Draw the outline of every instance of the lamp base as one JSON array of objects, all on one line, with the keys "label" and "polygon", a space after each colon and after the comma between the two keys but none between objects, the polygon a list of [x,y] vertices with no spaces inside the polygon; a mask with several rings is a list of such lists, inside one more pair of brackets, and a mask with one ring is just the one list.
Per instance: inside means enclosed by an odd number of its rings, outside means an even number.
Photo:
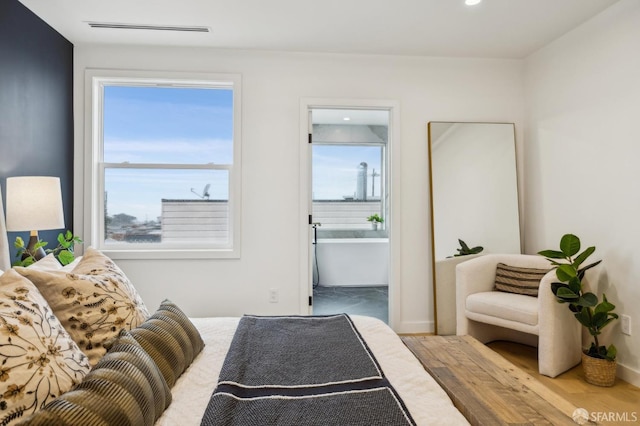
[{"label": "lamp base", "polygon": [[[41,259],[45,257],[46,253],[42,247],[35,249],[35,245],[39,242],[38,234],[34,235],[32,233],[29,240],[26,251],[32,254],[36,261]],[[29,255],[25,253],[21,256],[23,260]]]}]

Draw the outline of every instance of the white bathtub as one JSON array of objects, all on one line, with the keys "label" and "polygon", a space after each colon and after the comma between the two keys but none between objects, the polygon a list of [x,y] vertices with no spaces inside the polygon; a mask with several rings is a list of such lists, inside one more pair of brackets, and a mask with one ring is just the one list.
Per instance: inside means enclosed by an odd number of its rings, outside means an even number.
[{"label": "white bathtub", "polygon": [[[389,247],[387,238],[337,238],[335,239],[319,239],[316,246],[320,279],[318,283],[322,286],[359,286],[388,285],[389,269]],[[312,264],[314,275],[314,282],[317,282],[315,257]]]}]

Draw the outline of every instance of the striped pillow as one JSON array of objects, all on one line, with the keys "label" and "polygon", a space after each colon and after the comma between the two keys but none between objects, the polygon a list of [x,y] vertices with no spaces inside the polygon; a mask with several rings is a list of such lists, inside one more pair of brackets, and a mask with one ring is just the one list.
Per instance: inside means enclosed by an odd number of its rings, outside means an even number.
[{"label": "striped pillow", "polygon": [[171,402],[171,393],[159,370],[150,357],[124,329],[109,351],[95,366],[79,385],[72,390],[63,394],[30,417],[26,419],[24,425],[34,426],[55,425],[131,425],[152,426]]},{"label": "striped pillow", "polygon": [[538,297],[538,290],[541,279],[552,269],[545,269],[527,268],[511,266],[502,263],[498,263],[496,270],[495,286],[495,290],[498,291],[520,294],[534,297]]},{"label": "striped pillow", "polygon": [[185,314],[172,302],[165,300],[154,314],[138,327],[129,332],[153,359],[160,370],[170,388],[174,385],[176,381],[189,366],[204,347],[204,343],[198,331]]}]

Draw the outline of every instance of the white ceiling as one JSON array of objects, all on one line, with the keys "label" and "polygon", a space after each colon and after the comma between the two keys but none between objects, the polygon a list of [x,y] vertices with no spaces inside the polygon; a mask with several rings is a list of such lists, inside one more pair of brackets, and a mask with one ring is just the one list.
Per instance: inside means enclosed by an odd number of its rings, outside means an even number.
[{"label": "white ceiling", "polygon": [[[126,0],[19,0],[74,44],[97,43],[190,46],[205,46],[223,48],[318,52],[500,58],[524,58],[611,5],[618,0],[485,0],[477,6],[465,6],[463,0]],[[206,26],[212,30],[208,33],[181,33],[170,31],[91,29],[88,21],[136,24]]]}]

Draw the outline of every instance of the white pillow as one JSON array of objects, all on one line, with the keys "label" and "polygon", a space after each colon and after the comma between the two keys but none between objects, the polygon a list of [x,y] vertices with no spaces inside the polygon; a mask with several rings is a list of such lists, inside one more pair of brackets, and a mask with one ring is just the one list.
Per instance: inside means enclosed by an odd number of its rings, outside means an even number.
[{"label": "white pillow", "polygon": [[61,267],[60,269],[65,272],[71,272],[78,264],[82,258],[82,256],[75,258],[72,262],[66,265],[62,266]]},{"label": "white pillow", "polygon": [[48,255],[27,267],[33,269],[40,271],[56,271],[62,269],[62,265],[60,263],[53,254],[54,253],[49,253]]}]

